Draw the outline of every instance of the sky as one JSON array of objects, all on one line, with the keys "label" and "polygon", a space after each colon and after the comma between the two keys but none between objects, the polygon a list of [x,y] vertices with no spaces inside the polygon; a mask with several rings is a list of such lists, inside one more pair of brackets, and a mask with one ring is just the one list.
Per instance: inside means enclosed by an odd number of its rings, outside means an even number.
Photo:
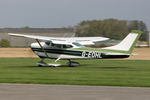
[{"label": "sky", "polygon": [[150,6],[150,0],[0,0],[0,26],[1,28],[6,27],[10,27],[15,28],[29,26],[29,27],[42,28],[57,28],[62,27],[73,26],[79,24],[81,21],[86,20],[100,20],[112,18],[122,20],[140,20],[146,23],[149,29],[150,29],[150,12],[149,14]]}]

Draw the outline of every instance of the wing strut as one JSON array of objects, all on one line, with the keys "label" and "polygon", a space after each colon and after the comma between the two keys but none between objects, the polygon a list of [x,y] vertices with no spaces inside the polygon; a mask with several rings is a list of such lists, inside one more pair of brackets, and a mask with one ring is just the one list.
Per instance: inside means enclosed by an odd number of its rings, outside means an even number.
[{"label": "wing strut", "polygon": [[61,59],[61,56],[60,56],[54,61],[56,62]]},{"label": "wing strut", "polygon": [[35,40],[37,41],[41,48],[44,52],[47,58],[49,57],[44,49],[40,43],[38,39]]}]

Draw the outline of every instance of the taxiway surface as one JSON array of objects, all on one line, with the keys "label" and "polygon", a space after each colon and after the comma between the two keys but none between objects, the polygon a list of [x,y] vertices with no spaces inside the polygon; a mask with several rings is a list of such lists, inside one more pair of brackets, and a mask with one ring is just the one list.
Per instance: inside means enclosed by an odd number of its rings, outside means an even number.
[{"label": "taxiway surface", "polygon": [[41,85],[23,84],[0,84],[0,100],[150,100],[150,88],[132,87],[116,87],[98,86],[80,86],[62,85]]}]

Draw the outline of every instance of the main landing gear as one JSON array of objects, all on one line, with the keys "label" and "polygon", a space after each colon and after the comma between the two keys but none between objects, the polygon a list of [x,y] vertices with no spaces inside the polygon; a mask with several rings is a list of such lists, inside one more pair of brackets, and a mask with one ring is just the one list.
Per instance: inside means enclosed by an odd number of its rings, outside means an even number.
[{"label": "main landing gear", "polygon": [[80,66],[80,63],[76,62],[74,62],[69,59],[69,63],[68,61],[67,63],[69,67],[73,67]]},{"label": "main landing gear", "polygon": [[[57,67],[62,66],[60,64],[56,64],[46,63],[45,64],[44,59],[41,59],[41,61],[37,62],[37,66],[42,67],[48,66],[51,67]],[[73,67],[80,66],[80,63],[72,61],[69,59],[69,62],[68,60],[67,64],[69,67]]]}]

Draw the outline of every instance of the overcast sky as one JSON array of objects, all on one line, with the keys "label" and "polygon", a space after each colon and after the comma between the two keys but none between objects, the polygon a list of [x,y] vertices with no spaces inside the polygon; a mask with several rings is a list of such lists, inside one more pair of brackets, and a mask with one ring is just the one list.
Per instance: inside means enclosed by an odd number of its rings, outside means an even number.
[{"label": "overcast sky", "polygon": [[0,27],[21,27],[28,26],[32,27],[55,28],[67,26],[72,26],[77,24],[84,20],[85,20],[102,19],[100,20],[111,18],[121,19],[128,20],[141,20],[145,22],[148,26],[149,29],[150,27],[150,0],[0,0]]}]

